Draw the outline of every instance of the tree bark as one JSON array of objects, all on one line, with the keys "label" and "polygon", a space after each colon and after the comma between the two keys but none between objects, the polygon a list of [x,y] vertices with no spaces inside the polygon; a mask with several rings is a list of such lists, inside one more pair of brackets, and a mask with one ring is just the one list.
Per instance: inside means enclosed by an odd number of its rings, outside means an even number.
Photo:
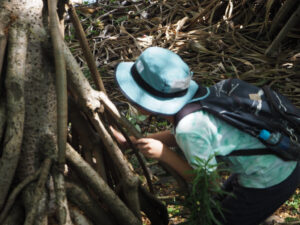
[{"label": "tree bark", "polygon": [[86,218],[79,210],[75,208],[71,208],[70,210],[72,221],[74,221],[74,224],[77,225],[93,225],[91,221]]},{"label": "tree bark", "polygon": [[70,145],[67,145],[66,154],[67,159],[71,166],[80,174],[82,179],[88,184],[99,197],[107,206],[111,211],[114,215],[117,221],[122,224],[141,225],[141,221],[136,218],[135,216],[118,197],[103,180],[80,156]]},{"label": "tree bark", "polygon": [[0,161],[0,209],[2,208],[16,170],[19,160],[23,135],[24,120],[25,112],[24,89],[24,83],[25,67],[27,48],[27,34],[22,24],[16,24],[10,28],[9,39],[10,37],[8,60],[8,66],[5,84],[7,99],[7,124],[3,146],[3,152]]},{"label": "tree bark", "polygon": [[80,209],[84,214],[88,218],[96,224],[115,225],[115,223],[99,205],[98,201],[90,196],[85,189],[82,188],[72,183],[67,183],[66,186],[67,196],[69,200],[70,201]]}]

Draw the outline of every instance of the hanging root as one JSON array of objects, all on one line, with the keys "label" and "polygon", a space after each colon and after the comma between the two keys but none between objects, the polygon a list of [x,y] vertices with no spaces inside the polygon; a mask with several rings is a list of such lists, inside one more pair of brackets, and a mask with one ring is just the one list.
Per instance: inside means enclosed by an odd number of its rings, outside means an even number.
[{"label": "hanging root", "polygon": [[71,183],[66,183],[66,189],[68,200],[78,207],[84,214],[84,215],[96,224],[115,225],[113,221],[107,214],[99,205],[97,201],[88,194],[87,190],[84,189],[75,184]]},{"label": "hanging root", "polygon": [[36,180],[40,173],[40,168],[39,170],[34,173],[34,174],[27,177],[19,184],[18,185],[12,192],[8,198],[7,202],[5,206],[0,215],[0,223],[1,225],[3,221],[6,217],[11,208],[15,202],[16,199],[19,194],[24,188],[26,186],[33,181]]},{"label": "hanging root", "polygon": [[24,81],[27,45],[28,41],[26,32],[23,25],[18,25],[16,24],[10,28],[9,37],[10,40],[8,48],[8,64],[5,84],[7,99],[7,124],[3,146],[3,152],[0,161],[0,209],[2,208],[4,203],[13,178],[18,164],[20,153],[23,134],[24,119],[25,113],[24,90]]},{"label": "hanging root", "polygon": [[[105,167],[104,168],[103,149],[99,137],[93,129],[89,122],[80,111],[76,104],[70,98],[69,104],[69,108],[72,113],[70,113],[70,117],[69,119],[72,125],[72,129],[74,129],[75,130],[77,134],[83,149],[84,149],[83,153],[85,157],[84,157],[87,162],[89,162],[89,164],[93,164],[92,159],[93,155],[96,159],[96,163],[95,168],[99,175],[106,181],[107,181],[107,177]],[[72,135],[73,137],[73,132]]]},{"label": "hanging root", "polygon": [[92,188],[96,195],[98,195],[100,199],[104,202],[113,214],[117,221],[122,224],[141,225],[141,221],[135,217],[135,216],[119,198],[110,188],[97,173],[93,170],[89,164],[85,162],[77,152],[69,145],[67,145],[66,156],[67,160],[72,167],[79,173],[81,178]]},{"label": "hanging root", "polygon": [[[6,121],[6,104],[4,100],[3,102],[3,100],[0,96],[0,145],[1,143],[1,142],[3,135],[5,127]],[[2,151],[3,150],[0,150],[0,155]]]},{"label": "hanging root", "polygon": [[[7,36],[5,34],[1,34],[2,33],[0,29],[0,81],[1,81],[1,77],[2,73],[3,63],[5,55],[6,48],[7,42]],[[0,94],[1,92],[1,87],[0,89]]]},{"label": "hanging root", "polygon": [[32,204],[29,213],[27,213],[26,218],[24,225],[30,225],[34,224],[35,219],[38,209],[39,203],[42,197],[42,195],[45,191],[45,184],[47,180],[49,173],[51,165],[51,161],[53,161],[49,158],[46,158],[42,164],[41,169],[40,177],[36,185],[35,191],[34,192],[35,194],[32,200],[33,203]]},{"label": "hanging root", "polygon": [[77,208],[70,208],[70,212],[72,220],[73,221],[75,225],[92,225],[92,222],[91,222],[82,214],[81,213]]},{"label": "hanging root", "polygon": [[24,220],[24,211],[22,207],[20,202],[17,202],[10,211],[6,219],[2,222],[1,221],[1,225],[18,225],[23,224]]}]

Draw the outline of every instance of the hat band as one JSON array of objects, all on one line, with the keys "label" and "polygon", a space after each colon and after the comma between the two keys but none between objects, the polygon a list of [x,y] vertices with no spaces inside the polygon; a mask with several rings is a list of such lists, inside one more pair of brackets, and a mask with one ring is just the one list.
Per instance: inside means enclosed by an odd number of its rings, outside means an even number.
[{"label": "hat band", "polygon": [[149,93],[155,96],[164,98],[181,97],[185,95],[187,93],[188,89],[187,89],[180,91],[171,93],[167,93],[159,91],[150,86],[149,84],[144,81],[140,74],[137,70],[136,65],[134,64],[131,69],[131,72],[132,76],[138,85]]}]

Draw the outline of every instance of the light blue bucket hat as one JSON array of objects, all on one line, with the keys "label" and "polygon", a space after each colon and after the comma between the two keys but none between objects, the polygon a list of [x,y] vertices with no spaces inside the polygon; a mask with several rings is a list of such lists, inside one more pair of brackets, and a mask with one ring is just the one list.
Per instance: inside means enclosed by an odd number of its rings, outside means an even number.
[{"label": "light blue bucket hat", "polygon": [[174,115],[186,104],[190,101],[195,94],[198,88],[198,86],[195,81],[191,80],[192,74],[188,66],[180,57],[180,56],[169,50],[158,47],[150,47],[143,52],[135,62],[121,62],[117,67],[115,73],[116,81],[124,95],[131,101],[144,109],[153,113],[165,115]]}]

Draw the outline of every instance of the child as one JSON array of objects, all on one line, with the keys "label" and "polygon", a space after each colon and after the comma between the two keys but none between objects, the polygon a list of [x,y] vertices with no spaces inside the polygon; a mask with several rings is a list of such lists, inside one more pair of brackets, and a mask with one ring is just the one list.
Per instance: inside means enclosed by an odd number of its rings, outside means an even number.
[{"label": "child", "polygon": [[[268,217],[292,195],[300,182],[300,167],[297,162],[290,161],[286,162],[274,155],[237,156],[231,157],[225,156],[235,150],[244,149],[260,149],[265,147],[259,140],[252,136],[239,130],[205,111],[200,110],[183,117],[174,129],[174,134],[169,131],[160,132],[134,141],[140,152],[146,156],[165,162],[189,182],[193,179],[192,175],[186,172],[193,169],[192,166],[196,165],[195,157],[207,160],[214,155],[218,155],[226,164],[235,175],[230,177],[225,183],[225,189],[234,195],[228,195],[221,203],[224,210],[224,220],[220,217],[222,224],[231,225],[257,225]],[[171,51],[158,47],[150,47],[143,52],[135,62],[121,62],[116,69],[116,81],[125,97],[137,106],[142,113],[162,115],[172,123],[176,114],[192,99],[198,89],[202,87],[192,80],[192,73],[186,63],[176,54]],[[168,147],[178,145],[185,155],[186,161]],[[119,142],[125,144],[125,139],[116,132],[114,132]],[[218,163],[214,157],[211,163]]]}]

